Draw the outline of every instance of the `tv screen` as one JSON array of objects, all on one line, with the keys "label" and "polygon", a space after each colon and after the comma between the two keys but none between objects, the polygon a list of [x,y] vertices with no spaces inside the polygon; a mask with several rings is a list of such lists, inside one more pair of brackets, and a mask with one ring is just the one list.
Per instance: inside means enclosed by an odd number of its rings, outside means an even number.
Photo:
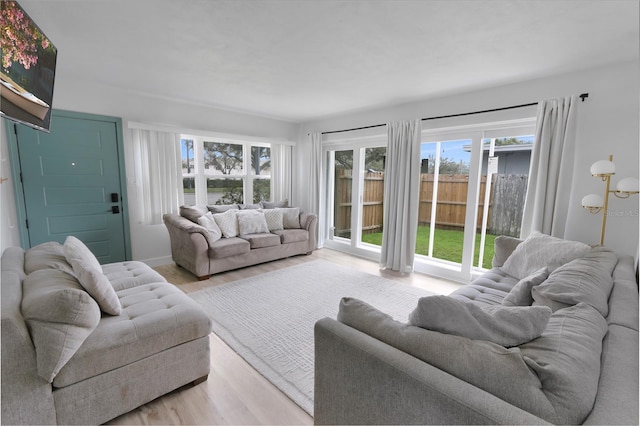
[{"label": "tv screen", "polygon": [[0,69],[0,114],[8,119],[25,124],[40,130],[49,132],[57,53],[57,49],[16,1],[1,0],[0,27],[1,64]]}]

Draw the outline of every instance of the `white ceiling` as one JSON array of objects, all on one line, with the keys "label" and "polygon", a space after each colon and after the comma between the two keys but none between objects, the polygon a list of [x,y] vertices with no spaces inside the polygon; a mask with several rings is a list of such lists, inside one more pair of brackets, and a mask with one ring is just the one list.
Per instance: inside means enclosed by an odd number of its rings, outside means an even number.
[{"label": "white ceiling", "polygon": [[639,0],[262,0],[18,0],[58,49],[58,78],[79,78],[162,98],[171,98],[300,123],[326,116],[451,94],[639,58]]}]

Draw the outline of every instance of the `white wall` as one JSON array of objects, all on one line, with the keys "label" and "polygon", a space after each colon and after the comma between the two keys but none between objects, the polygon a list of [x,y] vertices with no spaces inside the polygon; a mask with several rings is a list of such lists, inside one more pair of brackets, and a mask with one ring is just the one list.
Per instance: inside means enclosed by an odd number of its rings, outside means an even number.
[{"label": "white wall", "polygon": [[[640,68],[638,62],[634,61],[585,71],[543,78],[531,81],[472,92],[343,115],[306,123],[300,126],[298,138],[294,185],[294,202],[305,208],[309,209],[308,188],[308,161],[309,145],[307,133],[340,130],[384,123],[395,120],[405,120],[484,110],[589,92],[589,99],[580,103],[578,111],[577,148],[569,214],[571,219],[567,231],[567,238],[590,243],[599,242],[601,215],[591,215],[581,207],[580,202],[583,196],[589,193],[604,193],[603,183],[590,175],[589,170],[591,164],[600,159],[607,159],[613,153],[618,172],[612,183],[624,176],[639,177],[639,127],[640,103],[638,95],[640,88],[639,78]],[[608,218],[605,244],[622,253],[636,256],[638,251],[639,230],[638,221],[638,195],[629,200],[611,199],[610,210],[618,216]]]},{"label": "white wall", "polygon": [[[133,174],[130,140],[131,133],[126,122],[131,121],[182,128],[292,141],[296,138],[298,126],[288,122],[218,109],[202,105],[197,105],[146,96],[88,82],[73,76],[62,73],[57,75],[53,102],[54,108],[65,110],[119,117],[123,119],[124,133],[125,157],[127,172],[127,184],[132,250],[132,259],[145,261],[152,265],[171,262],[168,234],[164,225],[148,226],[141,225],[136,219],[138,215],[133,201],[141,189]],[[2,184],[0,188],[0,242],[3,248],[20,245],[18,230],[16,226],[16,208],[13,190],[9,181]],[[6,177],[10,175],[6,133],[3,125],[1,132],[0,176]]]}]

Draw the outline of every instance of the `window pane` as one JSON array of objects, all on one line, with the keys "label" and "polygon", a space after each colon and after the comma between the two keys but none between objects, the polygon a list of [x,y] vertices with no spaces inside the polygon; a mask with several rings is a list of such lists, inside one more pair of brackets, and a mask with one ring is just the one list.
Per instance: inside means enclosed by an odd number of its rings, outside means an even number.
[{"label": "window pane", "polygon": [[353,155],[353,150],[346,150],[344,151],[335,151],[334,160],[335,169],[334,190],[334,236],[351,239],[351,213],[352,181]]},{"label": "window pane", "polygon": [[185,205],[196,205],[195,186],[195,179],[192,177],[184,177],[183,180],[184,202]]},{"label": "window pane", "polygon": [[384,179],[384,172],[386,151],[386,147],[365,148],[365,160],[363,173],[364,177],[363,189],[362,224],[362,241],[368,243],[380,246],[382,241],[383,209]]},{"label": "window pane", "polygon": [[244,203],[243,198],[243,179],[223,178],[207,178],[207,205],[241,204]]},{"label": "window pane", "polygon": [[261,201],[268,201],[271,199],[270,194],[270,179],[266,179],[253,179],[253,203],[258,203]]},{"label": "window pane", "polygon": [[205,174],[212,175],[243,175],[243,145],[237,144],[214,142],[210,142],[204,141],[204,156]]},{"label": "window pane", "polygon": [[252,174],[257,176],[264,175],[270,176],[271,171],[270,147],[265,147],[251,146],[251,162]]},{"label": "window pane", "polygon": [[194,161],[194,141],[189,139],[181,139],[180,143],[181,145],[182,169],[182,175],[194,173],[195,162]]}]

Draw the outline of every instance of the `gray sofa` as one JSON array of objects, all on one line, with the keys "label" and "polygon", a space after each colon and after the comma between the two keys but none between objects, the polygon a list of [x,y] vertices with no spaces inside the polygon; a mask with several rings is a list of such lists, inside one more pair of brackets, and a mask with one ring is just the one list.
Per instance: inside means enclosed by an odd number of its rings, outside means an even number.
[{"label": "gray sofa", "polygon": [[[164,214],[163,219],[169,234],[171,247],[172,258],[177,265],[189,271],[201,280],[207,279],[213,274],[297,255],[312,253],[317,244],[317,215],[300,212],[298,208],[269,208],[265,209],[249,208],[237,205],[220,206],[182,206],[179,214]],[[216,216],[228,213],[257,213],[264,215],[280,212],[280,221],[274,225],[269,220],[266,228],[254,233],[256,228],[246,227],[249,232],[243,233],[242,223],[235,222],[238,227],[237,232],[214,238],[212,232],[197,222],[208,213]],[[287,213],[293,214],[290,220],[286,220]],[[284,211],[285,221],[281,218]]]},{"label": "gray sofa", "polygon": [[[321,424],[638,424],[638,289],[633,258],[619,257],[602,247],[595,247],[566,262],[551,252],[550,263],[557,262],[535,279],[514,277],[505,272],[526,263],[529,255],[521,241],[508,237],[498,237],[493,268],[449,297],[488,310],[505,308],[520,289],[518,308],[528,305],[548,307],[552,312],[540,336],[528,342],[511,347],[399,322],[361,301],[343,300],[338,319],[324,318],[315,324],[315,373],[314,422]],[[445,327],[458,326],[452,317],[440,321]],[[408,307],[410,322],[418,307]],[[514,260],[506,267],[510,257]]]},{"label": "gray sofa", "polygon": [[1,258],[2,348],[1,412],[3,424],[98,424],[103,423],[184,385],[206,380],[210,369],[209,336],[212,324],[205,312],[184,293],[142,262],[126,262],[103,265],[102,271],[92,270],[93,277],[113,288],[107,289],[119,311],[118,315],[105,314],[99,293],[94,295],[94,288],[85,289],[78,281],[80,274],[67,260],[63,246],[55,241],[39,245],[26,251],[19,247],[6,248]]}]

